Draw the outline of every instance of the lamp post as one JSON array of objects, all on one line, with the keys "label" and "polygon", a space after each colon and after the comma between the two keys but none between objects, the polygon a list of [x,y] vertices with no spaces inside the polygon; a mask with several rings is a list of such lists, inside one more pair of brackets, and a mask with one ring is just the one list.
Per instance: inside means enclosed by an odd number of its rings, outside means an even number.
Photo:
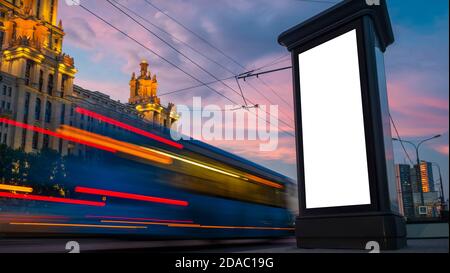
[{"label": "lamp post", "polygon": [[441,207],[443,211],[445,208],[445,200],[443,187],[443,183],[442,178],[440,165],[438,163],[434,162],[430,162],[430,163],[438,168],[440,188],[441,194]]},{"label": "lamp post", "polygon": [[[417,167],[418,169],[417,174],[418,180],[421,184],[422,183],[421,179],[420,164],[419,150],[421,145],[426,142],[433,139],[441,137],[441,135],[439,134],[432,137],[422,140],[416,144],[416,143],[409,141],[401,139],[395,138],[393,138],[394,141],[398,141],[410,144],[411,145],[415,148],[416,156]],[[421,205],[424,206],[424,198],[422,184],[419,188],[420,190],[421,201]]]}]

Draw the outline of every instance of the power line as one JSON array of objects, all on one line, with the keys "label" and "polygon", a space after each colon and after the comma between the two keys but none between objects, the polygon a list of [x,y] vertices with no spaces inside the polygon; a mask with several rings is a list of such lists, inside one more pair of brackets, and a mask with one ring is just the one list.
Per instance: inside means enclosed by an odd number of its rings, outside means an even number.
[{"label": "power line", "polygon": [[[188,60],[197,67],[212,77],[216,80],[221,82],[224,86],[228,88],[235,93],[244,97],[241,89],[241,94],[233,88],[223,81],[219,79],[213,74],[204,68],[196,62],[179,50],[173,46],[168,42],[152,31],[145,26],[127,13],[119,7],[113,4],[111,0],[106,0],[107,2],[126,16],[143,28],[160,40],[179,54]],[[291,129],[295,129],[292,126],[282,120],[279,120]],[[256,105],[256,104],[245,98],[243,99],[246,104],[248,100],[251,104]],[[268,112],[264,111],[265,112],[271,116],[273,115]],[[215,92],[219,93],[219,92],[215,90]],[[212,89],[212,88],[208,86],[208,87]],[[248,106],[247,104],[246,107]]]},{"label": "power line", "polygon": [[390,119],[397,136],[398,139],[400,143],[403,150],[411,164],[414,165],[414,163],[411,159],[404,145],[403,140],[402,140],[398,131],[395,123],[393,118],[392,117],[392,116],[389,112],[389,117]]},{"label": "power line", "polygon": [[[217,51],[222,55],[230,60],[241,68],[245,70],[247,68],[232,57],[208,41],[204,38],[199,35],[184,24],[168,14],[168,13],[164,11],[150,1],[149,0],[145,0],[146,3],[166,16],[186,30],[202,41],[209,46]],[[276,93],[274,89],[270,89],[271,91]],[[275,104],[273,103],[271,102],[271,104]]]},{"label": "power line", "polygon": [[[200,80],[191,74],[187,72],[166,58],[162,56],[148,47],[143,44],[125,32],[112,24],[102,17],[92,11],[83,5],[82,4],[78,4],[78,6],[109,26],[128,38],[155,55],[176,68],[191,78],[200,83],[201,83],[201,86],[205,86],[222,97],[223,97],[232,103],[236,105],[238,105],[238,103],[237,103],[228,97],[224,95],[208,85],[208,83],[206,83]],[[280,129],[282,131],[289,135],[296,137],[291,132]],[[262,118],[258,116],[258,118],[260,118],[261,119]],[[288,127],[290,127],[289,124]]]},{"label": "power line", "polygon": [[272,66],[276,64],[281,63],[290,59],[291,58],[291,54],[289,52],[287,55],[279,56],[281,57],[277,58],[270,62],[266,64],[255,69],[253,69],[247,72],[255,72],[263,69],[264,68]]},{"label": "power line", "polygon": [[[147,23],[151,25],[160,31],[166,34],[178,42],[184,45],[201,56],[227,71],[228,72],[233,75],[236,73],[219,62],[205,55],[205,54],[178,38],[161,27],[153,23],[136,12],[117,1],[116,0],[112,0],[114,3],[120,6]],[[286,61],[290,58],[290,54],[285,54],[258,68],[251,71],[257,71],[270,66]]]},{"label": "power line", "polygon": [[168,14],[168,13],[164,11],[158,7],[148,0],[145,0],[146,3],[166,16],[175,22],[183,28],[192,34],[205,43],[219,52],[224,56],[242,68],[246,69],[245,68],[235,60],[220,49],[199,35],[189,28],[184,24]]},{"label": "power line", "polygon": [[113,1],[114,3],[120,6],[139,18],[172,38],[176,41],[184,45],[193,51],[206,59],[211,62],[222,68],[226,71],[233,75],[235,75],[235,73],[226,67],[222,64],[207,56],[203,53],[195,48],[191,46],[187,43],[178,38],[161,27],[153,23],[136,12],[122,4],[114,0]]},{"label": "power line", "polygon": [[80,7],[106,24],[122,34],[123,35],[130,39],[152,53],[165,61],[179,70],[193,79],[204,85],[232,103],[237,104],[236,102],[214,89],[209,86],[208,85],[191,74],[187,72],[166,58],[162,56],[148,47],[143,44],[125,32],[112,24],[100,16],[90,10],[80,3],[78,6]]},{"label": "power line", "polygon": [[258,79],[268,88],[281,100],[287,105],[292,108],[294,107],[289,103],[274,90],[273,89],[270,85],[265,82],[262,78]]},{"label": "power line", "polygon": [[213,74],[204,68],[188,56],[179,50],[164,39],[151,30],[124,11],[124,10],[117,6],[113,4],[111,0],[106,0],[109,4],[118,10],[123,14],[129,18],[143,28],[154,36],[172,49],[182,56],[201,70],[216,80],[219,81],[225,86],[236,93],[240,94],[230,86],[223,81],[222,81]]},{"label": "power line", "polygon": [[[234,76],[235,73],[220,63],[207,56],[200,51],[186,43],[157,25],[153,23],[136,12],[122,4],[114,0],[111,0],[116,4],[120,6],[129,12],[166,34],[178,42],[181,43],[189,48],[206,59],[212,62],[218,66],[225,70]],[[287,58],[290,58],[290,54],[285,54],[268,63],[252,71],[257,71],[265,67],[271,66],[287,60]],[[261,79],[264,85],[271,89],[273,93],[287,105],[293,107],[288,103],[280,96],[266,83]],[[192,88],[184,88],[178,91],[175,91],[162,94],[165,95],[189,90]],[[240,85],[239,86],[239,82],[237,82],[240,92],[245,104],[247,105],[246,100]],[[274,104],[272,101],[268,100],[270,104]],[[223,81],[220,79],[214,82]],[[202,84],[197,87],[203,86]]]},{"label": "power line", "polygon": [[[247,81],[244,82],[248,85],[259,94],[266,99],[270,104],[270,99],[261,92],[254,86],[251,83]],[[293,122],[295,121],[286,113],[280,109],[278,110],[283,114],[290,120]],[[237,78],[236,80],[238,81]]]},{"label": "power line", "polygon": [[[183,88],[167,92],[159,94],[158,96],[160,97],[173,94],[182,92],[197,88],[205,86],[205,85],[201,84],[199,85],[197,85]],[[268,100],[262,93],[247,81],[245,82],[249,85],[264,97]],[[231,77],[220,79],[222,80],[226,80],[235,79],[235,76],[229,76]],[[280,112],[281,112],[292,121],[294,121],[286,113],[280,110]],[[210,85],[218,82],[219,81],[212,81],[205,84],[208,85]],[[281,96],[280,99],[284,100]],[[286,104],[290,105],[285,101]],[[264,81],[261,82],[265,83]],[[271,87],[269,86],[268,86],[269,88]]]},{"label": "power line", "polygon": [[254,73],[254,71],[245,72],[240,74],[237,78],[240,79],[244,79],[244,82],[247,78],[252,77],[257,77],[257,79],[258,79],[281,100],[287,105],[292,108],[294,107],[289,103],[276,92],[270,85],[266,83],[263,79],[259,78],[259,75],[268,74],[268,73],[272,73],[292,68],[292,66],[288,66],[290,67],[285,67],[257,73]]},{"label": "power line", "polygon": [[290,69],[293,67],[291,66],[286,66],[288,67],[283,67],[266,71],[260,72],[258,73],[248,72],[240,73],[242,74],[238,75],[238,79],[244,79],[251,77],[257,77],[258,79],[259,75],[261,75],[276,72],[284,70]]},{"label": "power line", "polygon": [[248,106],[247,102],[243,93],[241,86],[239,82],[239,80],[236,76],[235,78],[236,82],[241,94],[244,101],[245,106]]},{"label": "power line", "polygon": [[235,76],[231,76],[227,78],[221,78],[223,79],[213,81],[203,84],[201,84],[193,86],[183,88],[171,91],[164,93],[158,94],[159,98],[160,97],[172,94],[181,92],[186,91],[197,88],[202,87],[206,85],[211,85],[220,81],[230,80],[231,79],[235,79]]},{"label": "power line", "polygon": [[[266,64],[255,69],[251,70],[247,72],[241,73],[240,75],[251,73],[253,73],[267,67],[269,67],[282,62],[289,60],[291,56],[291,54],[287,53],[289,54],[281,56]],[[282,97],[267,83],[261,78],[258,78],[260,82],[264,85],[282,101],[288,106],[292,108],[294,107]]]}]

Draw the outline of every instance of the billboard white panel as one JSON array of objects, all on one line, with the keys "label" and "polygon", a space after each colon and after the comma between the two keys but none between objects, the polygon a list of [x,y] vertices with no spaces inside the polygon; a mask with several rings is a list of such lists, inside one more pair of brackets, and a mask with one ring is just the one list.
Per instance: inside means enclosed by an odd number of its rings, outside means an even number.
[{"label": "billboard white panel", "polygon": [[335,38],[299,54],[300,85],[302,126],[302,136],[304,155],[306,209],[371,204],[366,149],[362,101],[356,30],[352,30]]}]

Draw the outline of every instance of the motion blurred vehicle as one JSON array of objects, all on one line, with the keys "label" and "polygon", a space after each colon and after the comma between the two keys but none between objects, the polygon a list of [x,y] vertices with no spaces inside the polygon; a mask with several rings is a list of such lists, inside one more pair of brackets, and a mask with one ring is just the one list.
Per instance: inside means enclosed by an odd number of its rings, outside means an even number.
[{"label": "motion blurred vehicle", "polygon": [[49,149],[31,154],[1,146],[0,191],[0,232],[1,236],[82,234],[89,235],[137,235],[167,238],[253,238],[285,236],[293,234],[293,218],[289,204],[296,186],[291,179],[237,156],[196,140],[173,141],[167,128],[138,127],[120,122],[96,113],[77,111],[99,124],[93,129],[83,129],[63,124],[55,132],[3,118],[0,122],[70,141],[72,152],[65,157]]}]

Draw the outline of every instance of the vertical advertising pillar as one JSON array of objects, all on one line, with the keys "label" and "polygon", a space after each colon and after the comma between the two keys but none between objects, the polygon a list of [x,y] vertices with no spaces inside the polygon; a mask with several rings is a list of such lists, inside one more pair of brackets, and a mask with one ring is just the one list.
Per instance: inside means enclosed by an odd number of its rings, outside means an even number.
[{"label": "vertical advertising pillar", "polygon": [[292,55],[298,168],[299,214],[296,220],[296,233],[298,248],[364,248],[368,242],[375,241],[384,249],[397,249],[406,245],[406,232],[404,218],[399,214],[395,176],[383,55],[386,49],[394,40],[390,19],[385,1],[346,0],[279,35],[278,41],[290,51]]}]

